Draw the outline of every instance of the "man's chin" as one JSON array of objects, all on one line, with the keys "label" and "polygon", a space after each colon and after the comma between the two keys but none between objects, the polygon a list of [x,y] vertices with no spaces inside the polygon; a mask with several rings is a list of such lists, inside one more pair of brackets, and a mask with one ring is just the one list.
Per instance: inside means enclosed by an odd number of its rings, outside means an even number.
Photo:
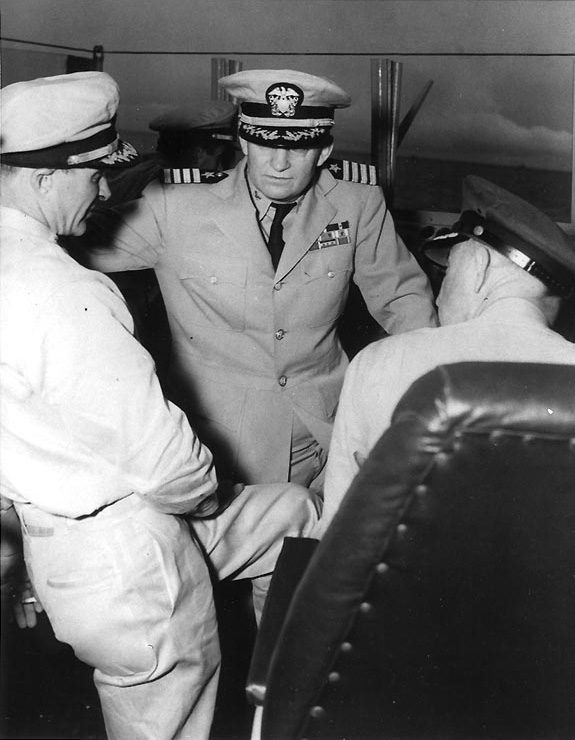
[{"label": "man's chin", "polygon": [[284,202],[292,202],[297,199],[297,195],[293,194],[291,191],[287,191],[281,188],[270,188],[267,193],[264,193],[271,201],[283,203]]}]

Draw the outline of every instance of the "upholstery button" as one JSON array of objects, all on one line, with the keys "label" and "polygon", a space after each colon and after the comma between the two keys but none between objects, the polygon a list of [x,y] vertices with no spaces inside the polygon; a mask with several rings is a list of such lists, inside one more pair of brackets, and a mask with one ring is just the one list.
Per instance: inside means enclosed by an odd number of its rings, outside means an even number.
[{"label": "upholstery button", "polygon": [[281,387],[285,387],[287,383],[287,377],[284,375],[282,375],[278,380],[278,382]]},{"label": "upholstery button", "polygon": [[352,651],[352,647],[351,643],[347,642],[343,642],[340,647],[340,650],[345,653],[348,652]]},{"label": "upholstery button", "polygon": [[275,288],[273,289],[277,291],[281,290],[283,283],[281,282],[277,282],[279,283],[275,283],[273,287]]},{"label": "upholstery button", "polygon": [[366,614],[372,611],[373,607],[373,605],[367,602],[363,602],[362,604],[361,602],[359,609],[362,613]]},{"label": "upholstery button", "polygon": [[331,683],[335,683],[339,681],[341,678],[341,676],[338,672],[334,671],[328,674],[328,681]]},{"label": "upholstery button", "polygon": [[310,709],[310,715],[312,718],[319,719],[325,716],[326,713],[324,708],[320,706],[315,706]]},{"label": "upholstery button", "polygon": [[214,284],[218,282],[218,278],[215,276],[211,276],[210,279],[210,283]]},{"label": "upholstery button", "polygon": [[275,331],[275,336],[277,340],[281,340],[283,339],[285,335],[285,331],[282,329]]},{"label": "upholstery button", "polygon": [[331,271],[330,270],[327,274],[328,277],[331,278],[335,277],[335,272]]}]

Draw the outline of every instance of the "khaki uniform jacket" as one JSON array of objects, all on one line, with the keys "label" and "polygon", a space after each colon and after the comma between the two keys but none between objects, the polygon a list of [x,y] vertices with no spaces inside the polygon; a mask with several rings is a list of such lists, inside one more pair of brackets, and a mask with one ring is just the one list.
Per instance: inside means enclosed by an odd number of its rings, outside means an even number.
[{"label": "khaki uniform jacket", "polygon": [[141,199],[127,206],[112,237],[110,224],[97,240],[109,247],[92,254],[92,266],[104,271],[155,268],[164,299],[172,332],[171,399],[183,408],[203,441],[212,449],[219,472],[250,482],[286,481],[288,475],[293,414],[297,414],[326,450],[347,362],[336,333],[337,320],[344,309],[351,279],[357,283],[372,315],[391,334],[437,323],[427,278],[395,232],[393,221],[378,187],[336,180],[329,171],[323,170],[300,204],[275,275],[245,180],[245,160],[216,184],[161,185],[154,183],[147,187]]}]

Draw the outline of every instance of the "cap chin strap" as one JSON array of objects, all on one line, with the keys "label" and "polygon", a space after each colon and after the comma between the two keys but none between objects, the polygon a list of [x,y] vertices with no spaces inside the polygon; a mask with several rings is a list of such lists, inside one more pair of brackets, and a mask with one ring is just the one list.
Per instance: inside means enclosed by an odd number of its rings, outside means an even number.
[{"label": "cap chin strap", "polygon": [[[555,294],[565,298],[575,297],[575,287],[568,271],[555,263],[551,264],[544,254],[501,225],[484,218],[474,211],[465,211],[452,230],[457,233],[486,244],[505,256],[516,265],[542,282]],[[537,251],[537,256],[533,257],[530,253]]]},{"label": "cap chin strap", "polygon": [[332,127],[334,124],[333,118],[305,118],[307,119],[295,118],[261,117],[250,116],[242,113],[239,120],[243,123],[258,126],[280,128],[301,128],[324,127]]},{"label": "cap chin strap", "polygon": [[119,136],[116,136],[114,141],[97,149],[79,154],[69,156],[67,159],[67,165],[74,166],[81,164],[103,158],[111,154],[117,150],[119,145]]},{"label": "cap chin strap", "polygon": [[91,136],[84,139],[64,142],[44,149],[15,152],[2,153],[1,158],[4,164],[20,167],[37,168],[49,168],[60,169],[80,166],[113,154],[120,147],[120,140],[113,123]]}]

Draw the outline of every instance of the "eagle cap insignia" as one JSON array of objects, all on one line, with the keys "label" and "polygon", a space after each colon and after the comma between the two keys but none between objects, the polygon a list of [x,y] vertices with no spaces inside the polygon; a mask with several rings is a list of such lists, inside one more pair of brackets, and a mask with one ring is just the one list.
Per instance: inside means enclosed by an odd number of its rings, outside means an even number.
[{"label": "eagle cap insignia", "polygon": [[297,86],[292,84],[279,82],[272,85],[266,90],[266,99],[270,107],[273,116],[292,117],[296,114],[296,108],[303,102],[304,94],[302,90]]}]

